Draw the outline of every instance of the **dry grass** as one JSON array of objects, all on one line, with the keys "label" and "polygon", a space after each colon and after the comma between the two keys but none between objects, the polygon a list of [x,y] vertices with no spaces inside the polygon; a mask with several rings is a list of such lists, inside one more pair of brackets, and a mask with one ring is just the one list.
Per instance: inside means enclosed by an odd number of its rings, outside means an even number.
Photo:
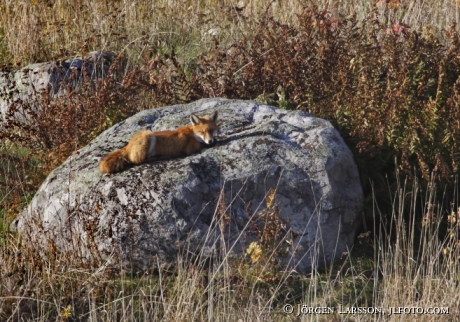
[{"label": "dry grass", "polygon": [[[459,319],[459,219],[456,175],[458,174],[460,133],[458,107],[460,92],[458,86],[460,41],[458,36],[459,4],[455,0],[327,1],[276,1],[269,6],[263,1],[135,1],[51,1],[4,0],[0,5],[0,63],[18,67],[39,61],[85,54],[90,50],[111,50],[127,57],[120,72],[98,83],[88,83],[86,89],[57,103],[41,102],[45,107],[34,125],[13,124],[1,129],[0,164],[0,320],[125,321],[193,320],[241,321],[455,321]],[[333,266],[301,276],[279,271],[271,265],[259,265],[257,258],[270,258],[271,250],[262,244],[261,254],[232,259],[222,258],[212,264],[200,259],[192,265],[183,257],[174,271],[158,267],[148,274],[136,276],[115,267],[86,267],[70,254],[51,254],[49,258],[39,258],[8,231],[9,222],[28,202],[48,172],[76,149],[84,145],[103,129],[139,110],[213,96],[264,100],[283,108],[305,109],[330,120],[337,126],[355,153],[366,193],[365,228],[354,250]],[[337,314],[338,305],[344,307],[417,307],[449,307],[449,315],[417,314]],[[334,315],[309,314],[298,317],[281,312],[284,304],[334,307]],[[410,179],[399,183],[398,167]],[[207,32],[212,29],[218,30],[216,37]],[[395,154],[400,159],[398,166],[393,163]],[[55,119],[63,119],[62,125],[56,126]]]},{"label": "dry grass", "polygon": [[[134,2],[126,1],[74,1],[70,0],[56,1],[27,1],[6,0],[0,7],[0,28],[6,36],[5,42],[12,61],[16,64],[25,65],[32,62],[83,54],[90,50],[109,50],[120,53],[126,50],[133,61],[164,48],[176,47],[181,56],[188,58],[199,49],[199,42],[202,37],[206,37],[210,29],[218,29],[222,39],[231,39],[235,29],[250,31],[247,27],[256,23],[256,17],[262,12],[266,5],[265,1],[244,1],[239,4],[234,1],[215,1],[211,0],[193,1],[153,1],[143,0]],[[272,8],[276,16],[287,22],[299,8],[298,1],[290,0]]]},{"label": "dry grass", "polygon": [[[240,33],[250,36],[269,2],[258,0],[230,0],[170,1],[162,0],[154,1],[142,0],[134,2],[128,1],[87,0],[75,1],[70,0],[50,1],[28,0],[4,0],[0,6],[0,34],[5,36],[0,47],[7,49],[0,62],[24,66],[29,63],[85,54],[90,50],[109,50],[119,53],[127,50],[129,58],[134,61],[166,48],[176,47],[179,56],[189,60],[200,48],[199,40],[209,36],[209,31],[213,29],[218,30],[219,40],[225,44],[233,43]],[[360,21],[367,18],[374,8],[378,8],[377,18],[389,27],[393,24],[406,23],[416,30],[422,27],[438,30],[450,28],[452,24],[459,21],[459,4],[454,0],[435,1],[411,0],[372,1],[366,0],[343,1],[335,0],[315,0],[309,1],[286,0],[271,2],[270,12],[279,22],[294,25],[298,23],[297,16],[305,6],[316,4],[321,10],[326,9],[336,20],[354,16]]]},{"label": "dry grass", "polygon": [[[309,313],[300,315],[301,321],[405,321],[413,319],[417,321],[456,321],[460,316],[458,305],[460,299],[459,284],[460,268],[457,264],[460,254],[458,240],[459,222],[451,222],[446,238],[438,238],[443,229],[440,225],[443,208],[432,203],[435,194],[434,185],[425,195],[414,185],[411,191],[406,191],[407,186],[401,182],[392,199],[393,209],[391,224],[375,223],[375,234],[361,234],[354,250],[330,267],[304,275],[277,270],[272,258],[271,248],[260,244],[260,257],[254,259],[250,254],[240,257],[226,256],[211,262],[200,256],[193,262],[183,256],[179,256],[178,265],[170,271],[161,265],[142,275],[133,275],[114,265],[99,265],[93,268],[86,266],[70,253],[51,254],[47,257],[40,257],[20,243],[18,239],[8,234],[0,247],[0,319],[7,321],[33,320],[38,321],[204,321],[298,321],[297,310],[304,305],[313,308],[324,307],[333,310],[327,315]],[[352,308],[383,310],[377,314],[353,314]],[[416,219],[419,208],[426,213],[426,219],[422,224]],[[294,313],[286,314],[282,308],[287,304],[294,305]],[[417,313],[389,314],[400,308]],[[418,313],[432,308],[438,314]],[[375,216],[379,217],[377,200]]]}]

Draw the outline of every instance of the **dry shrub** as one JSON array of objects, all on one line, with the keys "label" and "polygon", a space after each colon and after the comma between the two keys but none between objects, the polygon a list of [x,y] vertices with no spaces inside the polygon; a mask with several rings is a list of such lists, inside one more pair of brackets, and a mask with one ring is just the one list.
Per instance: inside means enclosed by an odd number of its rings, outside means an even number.
[{"label": "dry shrub", "polygon": [[62,95],[54,95],[50,93],[49,89],[37,95],[35,100],[31,101],[16,100],[11,106],[6,117],[6,121],[0,129],[0,139],[18,143],[32,151],[46,155],[44,161],[51,162],[50,165],[56,166],[77,149],[85,145],[104,129],[145,108],[142,93],[144,82],[139,78],[140,74],[133,70],[124,74],[123,57],[119,56],[114,61],[104,79],[92,79],[88,73],[86,66],[83,66],[81,79],[76,79],[78,74],[74,72],[69,80],[63,81],[61,85],[65,90]]},{"label": "dry shrub", "polygon": [[230,46],[222,46],[215,37],[212,48],[199,54],[193,68],[180,63],[174,52],[169,55],[159,55],[149,63],[153,97],[158,105],[192,100],[204,97],[221,97],[262,100],[286,108],[294,108],[308,111],[316,116],[328,119],[337,127],[355,153],[365,189],[370,195],[371,189],[369,182],[373,181],[380,187],[384,186],[386,173],[393,177],[396,173],[394,157],[398,158],[398,170],[401,175],[413,176],[414,168],[427,183],[433,170],[438,182],[451,183],[458,172],[460,157],[458,152],[460,115],[458,115],[460,62],[460,40],[455,26],[438,34],[428,27],[414,32],[410,26],[402,23],[388,25],[375,18],[377,8],[364,22],[352,17],[337,20],[331,12],[309,7],[298,16],[299,26],[286,25],[276,21],[267,9],[254,36],[248,39],[243,35]]},{"label": "dry shrub", "polygon": [[[358,152],[373,157],[385,147],[393,148],[400,157],[403,170],[410,174],[412,165],[417,164],[424,179],[435,167],[439,172],[440,179],[451,179],[456,172],[459,160],[454,147],[458,145],[457,104],[457,86],[460,67],[460,59],[456,53],[459,49],[459,38],[454,29],[444,32],[445,38],[440,40],[428,34],[414,32],[404,29],[399,34],[392,30],[388,30],[376,20],[358,22],[352,18],[345,20],[334,20],[328,12],[305,11],[300,18],[301,24],[298,29],[277,23],[267,16],[261,29],[249,46],[240,43],[235,50],[240,52],[238,59],[222,51],[213,55],[217,66],[205,66],[206,72],[197,75],[196,79],[202,96],[221,96],[255,98],[262,93],[275,93],[280,85],[292,105],[332,121],[346,137],[350,136]],[[207,57],[206,64],[211,60]]]},{"label": "dry shrub", "polygon": [[[120,86],[110,79],[100,86],[97,94],[74,95],[57,107],[49,103],[44,95],[43,123],[53,123],[59,113],[58,126],[35,126],[27,137],[38,139],[47,149],[59,147],[70,138],[56,134],[63,132],[79,140],[75,145],[60,148],[67,155],[109,124],[104,120],[107,114],[113,113],[114,108],[107,108],[107,102],[119,100],[126,96],[143,100],[137,110],[148,104],[152,107],[188,102],[202,97],[223,97],[249,99],[269,97],[267,101],[285,108],[302,109],[329,120],[339,129],[357,155],[363,177],[363,183],[367,184],[369,178],[378,182],[384,180],[382,173],[394,170],[393,156],[398,156],[400,167],[404,174],[413,174],[412,167],[416,165],[424,179],[428,180],[428,174],[435,170],[439,180],[451,181],[457,172],[460,158],[457,148],[460,137],[458,121],[458,78],[460,62],[457,54],[460,41],[455,27],[439,32],[428,26],[417,31],[412,30],[411,26],[390,20],[384,21],[377,4],[366,20],[359,20],[352,16],[342,18],[330,11],[313,7],[305,8],[295,19],[296,23],[288,25],[275,20],[273,7],[276,3],[271,2],[262,14],[257,28],[248,33],[235,30],[232,43],[220,45],[221,38],[209,36],[203,39],[203,51],[193,59],[181,57],[173,50],[168,54],[162,53],[167,46],[175,47],[176,41],[164,46],[161,41],[156,44],[146,43],[147,52],[157,55],[147,63],[140,61],[126,77],[131,79]],[[114,10],[109,21],[100,22],[116,28],[110,19],[125,17],[123,23],[134,23],[129,9],[119,5],[97,5],[97,10]],[[143,98],[139,98],[130,86],[142,87]],[[89,10],[90,5],[82,1],[80,10]],[[32,3],[32,11],[46,4]],[[157,10],[181,10],[161,6]],[[200,8],[198,4],[194,14],[200,17]],[[3,8],[10,11],[11,3]],[[143,2],[144,9],[151,8]]]},{"label": "dry shrub", "polygon": [[66,90],[62,95],[53,95],[48,90],[41,93],[37,93],[34,100],[13,100],[13,97],[2,97],[13,103],[4,123],[0,125],[0,217],[3,227],[0,231],[6,230],[11,217],[25,207],[48,173],[59,165],[70,155],[96,137],[101,131],[147,107],[148,81],[141,78],[147,74],[139,73],[135,70],[126,71],[125,59],[121,55],[113,61],[105,79],[91,79],[84,64],[80,79],[71,79],[77,77],[76,73],[60,86]]},{"label": "dry shrub", "polygon": [[[330,120],[339,130],[355,153],[363,185],[371,207],[371,180],[378,188],[374,192],[379,200],[387,200],[384,185],[388,173],[391,184],[396,174],[394,157],[398,158],[399,174],[413,176],[415,167],[418,176],[428,182],[433,171],[438,182],[451,183],[458,172],[460,155],[457,151],[460,138],[460,117],[458,113],[460,61],[460,40],[455,27],[437,33],[430,27],[415,32],[408,24],[377,20],[377,6],[365,21],[351,16],[340,19],[330,11],[311,7],[305,8],[297,17],[298,24],[287,25],[274,18],[272,9],[268,5],[259,22],[258,27],[247,34],[236,35],[232,44],[220,44],[218,37],[209,36],[203,39],[203,49],[193,60],[183,60],[173,49],[166,55],[161,46],[152,49],[157,53],[153,59],[140,61],[122,76],[112,76],[99,83],[89,83],[79,92],[71,92],[58,103],[51,102],[45,93],[42,104],[42,115],[33,115],[39,122],[26,126],[10,123],[7,136],[34,148],[38,146],[55,160],[54,167],[76,149],[84,145],[103,129],[141,109],[187,102],[206,97],[222,97],[259,100],[269,102],[283,108],[300,109]],[[23,137],[13,136],[23,132]]]},{"label": "dry shrub", "polygon": [[[19,124],[11,120],[2,137],[44,153],[41,160],[54,160],[50,168],[96,135],[101,130],[142,108],[185,102],[204,97],[254,98],[271,96],[274,104],[288,108],[297,108],[331,120],[340,131],[356,154],[366,192],[374,205],[386,201],[370,193],[369,177],[379,184],[385,181],[385,171],[396,176],[392,156],[399,156],[399,173],[412,175],[413,165],[425,180],[432,171],[438,181],[449,182],[458,172],[459,161],[459,59],[460,39],[454,28],[434,34],[429,28],[416,31],[401,23],[375,20],[375,11],[364,21],[351,17],[338,19],[329,11],[307,8],[299,17],[299,26],[281,24],[267,10],[253,36],[240,35],[231,45],[221,45],[216,37],[192,63],[183,61],[174,51],[165,56],[159,48],[157,57],[125,74],[117,74],[97,83],[86,83],[80,92],[71,92],[57,104],[44,92],[41,115],[23,106],[39,123],[32,125]],[[395,197],[387,198],[392,210],[388,219],[396,229],[374,223],[380,233],[375,235],[368,268],[358,267],[352,254],[338,270],[330,269],[320,283],[316,272],[305,278],[295,279],[290,285],[286,279],[250,281],[245,277],[248,267],[225,267],[225,273],[188,266],[180,267],[173,273],[159,270],[157,275],[138,278],[124,274],[114,279],[112,268],[77,267],[71,253],[59,258],[43,259],[18,247],[15,240],[1,243],[0,319],[11,317],[42,320],[61,319],[85,320],[89,318],[159,320],[170,317],[178,320],[226,318],[230,316],[248,320],[289,318],[281,312],[283,303],[313,303],[323,306],[333,306],[340,302],[353,307],[365,296],[365,306],[435,305],[455,307],[458,302],[458,207],[452,212],[436,202],[434,185],[431,181],[429,197],[426,201],[422,191],[397,184]],[[13,194],[33,189],[24,185],[27,172],[8,172],[7,185],[18,187]],[[446,239],[439,239],[441,217],[449,211]],[[3,169],[29,163],[21,163],[18,158],[9,153]],[[276,237],[280,232],[270,225],[260,231],[262,236],[271,233]],[[367,213],[373,218],[381,218],[388,214],[375,210]],[[416,225],[421,212],[429,219],[420,228]],[[434,316],[424,315],[416,318],[428,320]],[[264,313],[274,309],[281,315]],[[265,293],[260,292],[259,284],[265,286]],[[403,219],[408,211],[411,215],[408,221]],[[275,222],[270,212],[265,217]],[[451,207],[447,198],[442,201]],[[380,189],[390,190],[385,184]],[[278,305],[272,300],[280,298]]]}]

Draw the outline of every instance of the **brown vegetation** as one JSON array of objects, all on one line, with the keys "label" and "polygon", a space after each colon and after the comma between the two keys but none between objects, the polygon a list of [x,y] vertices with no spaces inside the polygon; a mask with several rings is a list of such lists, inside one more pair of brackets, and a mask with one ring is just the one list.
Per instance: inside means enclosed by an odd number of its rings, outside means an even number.
[{"label": "brown vegetation", "polygon": [[[448,306],[452,309],[459,302],[458,277],[459,242],[457,180],[460,164],[460,86],[460,40],[453,0],[434,4],[427,1],[379,1],[356,10],[337,3],[322,10],[314,6],[301,7],[297,1],[272,2],[267,8],[261,1],[220,1],[177,2],[173,7],[162,1],[138,1],[138,7],[130,7],[125,2],[84,1],[10,1],[0,4],[0,63],[16,66],[70,54],[79,55],[93,49],[113,50],[121,54],[112,66],[111,76],[99,81],[85,80],[80,91],[69,91],[65,97],[52,100],[48,93],[43,93],[40,112],[35,112],[23,101],[16,105],[38,121],[32,125],[20,124],[12,118],[0,131],[0,318],[83,320],[89,319],[126,320],[239,320],[295,320],[281,312],[283,303],[305,303],[323,306]],[[156,271],[155,276],[131,276],[108,266],[98,270],[78,266],[78,260],[70,256],[44,259],[26,251],[8,232],[8,222],[30,199],[47,173],[106,128],[142,109],[192,101],[201,97],[219,97],[255,99],[289,109],[300,109],[329,120],[338,128],[355,154],[366,196],[366,225],[355,252],[345,254],[342,262],[319,273],[297,277],[290,274],[272,275],[269,262],[256,264],[259,259],[270,258],[270,248],[283,224],[276,219],[276,202],[265,215],[269,224],[253,223],[266,243],[252,246],[245,257],[232,262],[225,258],[214,266],[205,267],[204,263],[180,267],[174,272]],[[443,320],[437,315],[421,315],[418,320]],[[353,316],[357,320],[372,320],[370,316]],[[30,17],[22,24],[17,23],[19,17]],[[217,26],[217,36],[207,32]],[[407,184],[399,182],[400,177],[408,177]],[[455,312],[445,318],[455,320]]]}]

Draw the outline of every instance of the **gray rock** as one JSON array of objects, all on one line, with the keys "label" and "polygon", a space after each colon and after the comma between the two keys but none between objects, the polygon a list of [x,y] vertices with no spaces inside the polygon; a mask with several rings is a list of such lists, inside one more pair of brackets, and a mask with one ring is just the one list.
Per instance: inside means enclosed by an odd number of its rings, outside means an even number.
[{"label": "gray rock", "polygon": [[78,57],[59,62],[49,62],[32,64],[14,72],[0,72],[0,123],[5,121],[8,113],[12,107],[15,108],[14,117],[17,121],[24,122],[30,122],[29,113],[23,110],[23,103],[30,106],[33,111],[39,108],[41,95],[48,89],[52,97],[65,94],[65,84],[71,85],[72,90],[76,90],[81,83],[84,76],[83,69],[90,79],[99,79],[104,78],[114,57],[114,53],[108,52],[95,51],[83,59]]},{"label": "gray rock", "polygon": [[[350,151],[337,131],[327,121],[314,117],[306,112],[281,110],[257,102],[220,99],[205,99],[193,103],[143,111],[110,128],[52,172],[41,186],[29,206],[17,218],[11,227],[31,239],[31,245],[43,253],[52,243],[57,250],[78,253],[81,258],[91,260],[110,260],[114,254],[125,265],[142,270],[156,266],[158,262],[165,265],[174,264],[179,254],[189,259],[198,256],[236,256],[244,254],[251,242],[258,242],[264,252],[275,251],[279,267],[305,272],[314,266],[328,263],[351,247],[359,224],[363,201],[363,196],[357,169]],[[208,114],[217,108],[219,112],[220,131],[217,144],[189,157],[158,161],[133,167],[119,174],[103,175],[98,170],[98,161],[108,153],[124,146],[133,134],[142,129],[165,130],[188,124],[190,113]],[[273,203],[267,200],[275,190]]]}]

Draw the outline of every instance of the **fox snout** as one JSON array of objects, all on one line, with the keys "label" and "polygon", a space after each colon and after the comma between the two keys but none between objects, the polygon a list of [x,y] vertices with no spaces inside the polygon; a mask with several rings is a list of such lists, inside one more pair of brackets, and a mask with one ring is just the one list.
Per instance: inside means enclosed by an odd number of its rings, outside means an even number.
[{"label": "fox snout", "polygon": [[214,137],[211,136],[210,138],[206,139],[205,137],[204,142],[205,143],[208,145],[209,145],[213,144],[215,140],[214,141]]},{"label": "fox snout", "polygon": [[195,138],[199,141],[205,143],[206,145],[210,145],[214,143],[215,140],[213,135],[211,134],[202,135],[198,134],[197,136],[195,133]]}]

